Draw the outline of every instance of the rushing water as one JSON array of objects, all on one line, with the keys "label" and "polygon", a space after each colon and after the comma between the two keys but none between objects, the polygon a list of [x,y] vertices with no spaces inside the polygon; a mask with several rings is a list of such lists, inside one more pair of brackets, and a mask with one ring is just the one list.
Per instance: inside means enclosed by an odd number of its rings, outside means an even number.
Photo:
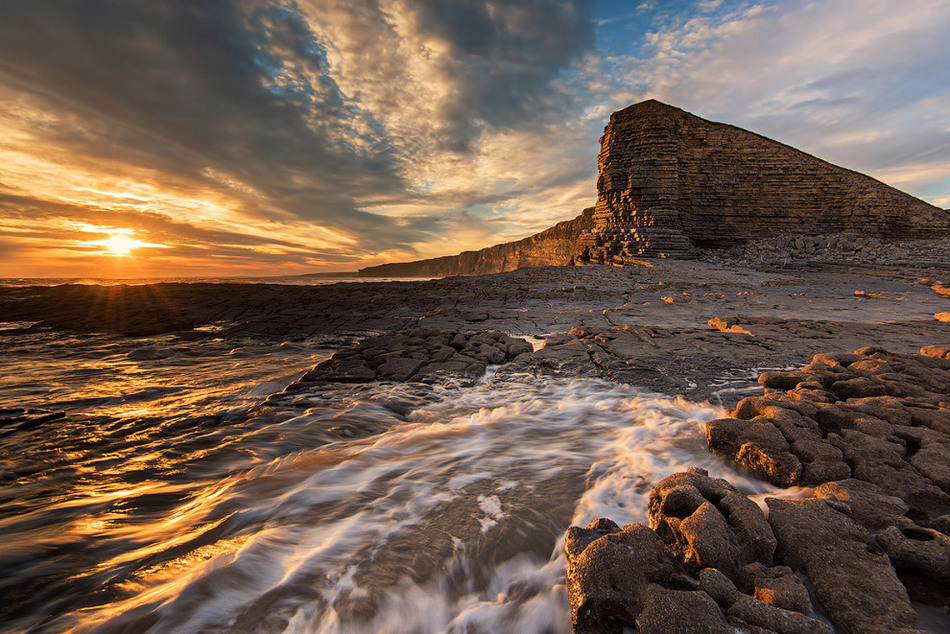
[{"label": "rushing water", "polygon": [[[768,485],[744,479],[706,451],[702,424],[723,411],[602,381],[487,376],[475,386],[404,384],[329,387],[282,394],[283,387],[346,341],[311,341],[296,345],[202,338],[189,341],[170,336],[141,339],[45,334],[0,338],[0,625],[6,631],[35,631],[570,632],[564,577],[563,534],[567,527],[606,515],[621,524],[645,520],[646,497],[657,480],[689,466],[703,466],[752,494],[772,491]],[[20,408],[67,412],[66,418],[24,424]]]}]

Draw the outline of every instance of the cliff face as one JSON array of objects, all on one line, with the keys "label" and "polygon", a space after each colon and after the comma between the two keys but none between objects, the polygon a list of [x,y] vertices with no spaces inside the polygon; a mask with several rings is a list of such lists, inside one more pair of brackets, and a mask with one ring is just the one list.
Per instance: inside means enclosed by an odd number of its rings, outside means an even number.
[{"label": "cliff face", "polygon": [[361,276],[437,276],[496,273],[526,267],[591,262],[625,264],[643,257],[690,257],[695,247],[723,247],[751,239],[789,235],[851,234],[888,239],[906,239],[950,237],[950,210],[941,209],[857,172],[842,168],[763,136],[726,124],[712,122],[658,101],[648,100],[613,113],[601,139],[597,204],[577,218],[520,241],[440,258],[361,269]]},{"label": "cliff face", "polygon": [[884,238],[907,239],[950,235],[950,213],[859,173],[829,163],[788,146],[734,126],[712,122],[652,99],[613,113],[602,137],[599,159],[598,198],[594,215],[595,227],[580,239],[583,256],[593,261],[622,263],[628,257],[688,255],[692,246],[724,246],[748,239],[778,234],[813,235],[831,233],[851,233]]},{"label": "cliff face", "polygon": [[501,244],[477,251],[469,251],[456,255],[412,262],[387,264],[362,269],[358,272],[361,277],[439,277],[457,275],[488,274],[515,270],[519,268],[549,266],[560,266],[572,264],[578,255],[578,241],[581,234],[594,228],[592,207],[573,220],[562,222],[542,232],[519,241]]}]

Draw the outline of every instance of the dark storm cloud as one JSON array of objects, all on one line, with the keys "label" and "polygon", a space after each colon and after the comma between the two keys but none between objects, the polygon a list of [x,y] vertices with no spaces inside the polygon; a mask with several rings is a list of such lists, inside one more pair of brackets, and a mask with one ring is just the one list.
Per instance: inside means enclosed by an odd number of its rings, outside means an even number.
[{"label": "dark storm cloud", "polygon": [[575,2],[552,0],[460,0],[456,2],[437,0],[419,0],[415,5],[421,28],[426,32],[445,39],[451,46],[451,54],[445,59],[448,73],[457,79],[460,91],[445,113],[455,135],[445,139],[450,147],[463,150],[484,124],[503,128],[531,122],[540,123],[552,113],[566,108],[576,96],[552,91],[549,84],[561,71],[594,46],[595,28],[590,15],[593,2],[582,0]]},{"label": "dark storm cloud", "polygon": [[[365,195],[398,202],[405,193],[400,161],[410,161],[384,123],[390,113],[373,111],[344,93],[327,57],[334,42],[323,39],[319,13],[306,14],[296,3],[263,3],[235,0],[165,1],[100,0],[95,3],[35,0],[0,5],[0,83],[31,97],[61,116],[33,132],[76,155],[122,161],[220,189],[224,187],[207,174],[209,169],[249,185],[264,199],[242,198],[251,210],[262,215],[285,212],[360,236],[366,249],[405,245],[424,237],[428,230],[358,209]],[[420,30],[447,43],[449,52],[441,64],[454,83],[451,99],[444,105],[438,145],[462,153],[484,128],[507,129],[541,120],[563,104],[552,80],[594,44],[588,0],[497,0],[493,2],[422,0],[405,5]],[[358,8],[373,15],[370,23],[392,35],[386,14],[371,1]]]},{"label": "dark storm cloud", "polygon": [[[0,11],[0,71],[5,77],[68,108],[80,108],[94,120],[88,128],[51,130],[52,134],[93,154],[108,148],[120,156],[148,151],[157,161],[149,166],[193,174],[209,164],[255,183],[267,192],[280,192],[290,187],[298,171],[319,173],[307,185],[338,203],[346,201],[335,182],[354,182],[370,187],[395,187],[391,162],[385,154],[357,157],[336,147],[332,134],[346,135],[353,114],[343,106],[343,98],[330,80],[304,84],[283,71],[274,51],[280,47],[292,54],[299,65],[321,79],[328,70],[319,44],[308,38],[297,14],[288,9],[245,9],[232,2],[213,0],[159,3],[106,0],[92,4],[73,2],[7,3]],[[315,118],[316,130],[306,124]]]}]

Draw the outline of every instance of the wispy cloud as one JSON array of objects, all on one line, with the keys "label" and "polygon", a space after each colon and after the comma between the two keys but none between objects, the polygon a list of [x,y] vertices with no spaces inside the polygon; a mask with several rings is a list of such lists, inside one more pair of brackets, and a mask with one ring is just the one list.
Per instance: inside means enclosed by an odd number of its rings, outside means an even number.
[{"label": "wispy cloud", "polygon": [[[49,274],[106,266],[77,247],[78,242],[103,239],[80,232],[78,223],[135,231],[144,241],[164,245],[136,263],[142,270],[211,273],[236,267],[252,273],[354,267],[384,261],[443,255],[527,235],[574,215],[593,201],[598,137],[611,111],[650,95],[714,119],[742,125],[942,203],[950,194],[945,168],[950,162],[950,71],[941,53],[950,48],[950,8],[935,0],[913,2],[824,0],[803,4],[733,0],[627,5],[594,21],[591,0],[226,0],[177,2],[102,0],[94,10],[66,0],[43,3],[5,3],[0,9],[0,252],[0,275]],[[595,48],[597,27],[616,29],[617,50]],[[646,32],[630,42],[618,35]]]},{"label": "wispy cloud", "polygon": [[[454,222],[445,209],[461,210],[487,194],[497,197],[519,186],[519,182],[492,191],[498,178],[479,151],[487,138],[513,130],[544,129],[558,109],[577,97],[557,86],[559,74],[593,46],[593,28],[584,2],[545,0],[480,3],[304,1],[282,5],[241,1],[161,3],[106,0],[93,12],[72,2],[51,3],[42,11],[24,2],[0,8],[0,91],[8,107],[0,117],[4,138],[0,190],[19,199],[18,214],[37,208],[70,210],[70,217],[123,212],[126,224],[138,215],[162,216],[191,226],[190,236],[219,232],[260,237],[243,255],[271,267],[268,251],[289,254],[285,248],[264,248],[266,241],[293,243],[316,263],[345,260],[357,265],[386,253],[416,254]],[[425,222],[381,212],[385,205],[411,207]],[[446,163],[459,173],[479,171],[482,183],[447,175]],[[181,231],[169,256],[194,248]],[[444,203],[438,212],[428,194]]]},{"label": "wispy cloud", "polygon": [[946,114],[950,104],[950,71],[942,51],[950,49],[950,6],[938,0],[924,0],[910,4],[884,1],[857,4],[841,0],[830,0],[802,5],[739,5],[710,16],[695,16],[652,33],[644,57],[626,60],[627,71],[616,79],[619,84],[643,86],[644,92],[713,119],[729,121],[776,138],[837,163],[884,178],[892,184],[937,201],[929,186],[950,158],[950,134]]}]

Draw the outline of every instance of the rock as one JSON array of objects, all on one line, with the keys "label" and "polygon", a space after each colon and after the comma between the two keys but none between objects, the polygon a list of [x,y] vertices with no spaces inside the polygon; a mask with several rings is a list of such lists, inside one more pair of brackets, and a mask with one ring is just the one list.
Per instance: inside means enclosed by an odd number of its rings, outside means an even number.
[{"label": "rock", "polygon": [[926,356],[943,359],[950,359],[950,347],[944,346],[925,346],[920,349],[920,354]]},{"label": "rock", "polygon": [[711,319],[707,322],[709,327],[722,332],[727,332],[740,333],[752,336],[754,336],[752,332],[744,328],[733,320],[726,320],[716,317]]},{"label": "rock", "polygon": [[789,444],[779,430],[772,424],[727,418],[714,420],[706,423],[707,444],[712,451],[726,455],[755,475],[779,486],[793,486],[799,482],[802,470],[800,461],[791,453]]},{"label": "rock", "polygon": [[763,602],[755,598],[742,594],[737,601],[728,609],[727,614],[740,619],[746,623],[780,634],[832,634],[832,628],[823,622],[800,613],[783,609]]},{"label": "rock", "polygon": [[823,363],[831,367],[841,366],[845,368],[851,364],[860,361],[864,358],[862,355],[851,353],[820,353],[813,356],[812,363]]},{"label": "rock", "polygon": [[401,357],[393,357],[388,359],[376,368],[376,373],[379,379],[389,379],[397,381],[407,381],[421,367],[426,364],[423,360]]},{"label": "rock", "polygon": [[897,527],[892,525],[877,536],[877,541],[884,549],[896,569],[920,575],[946,587],[950,585],[950,536],[935,530],[914,526]]},{"label": "rock", "polygon": [[468,251],[455,256],[449,256],[413,262],[387,264],[361,269],[359,275],[370,277],[442,277],[454,275],[464,275],[498,273],[524,267],[555,266],[569,266],[580,254],[577,243],[582,232],[593,227],[593,208],[589,208],[572,220],[559,223],[539,233],[519,241],[500,244],[477,251]]},{"label": "rock", "polygon": [[697,632],[708,632],[712,634],[734,634],[734,629],[730,627],[716,603],[703,591],[678,591],[670,590],[651,584],[645,593],[644,607],[639,614],[635,622],[639,634],[693,634]]},{"label": "rock", "polygon": [[844,462],[842,451],[826,440],[812,440],[804,439],[796,441],[791,444],[792,452],[799,458],[803,465],[802,475],[800,479],[802,484],[814,486],[825,482],[847,478],[851,476],[851,468]]},{"label": "rock", "polygon": [[814,493],[816,497],[833,499],[848,505],[852,519],[871,531],[876,531],[895,525],[903,525],[911,522],[904,516],[910,508],[904,501],[897,497],[885,493],[875,485],[859,480],[850,478],[834,482],[829,482],[816,488]]},{"label": "rock", "polygon": [[720,571],[714,568],[705,568],[698,573],[700,588],[716,601],[717,604],[724,609],[731,607],[740,596],[741,594],[732,581]]},{"label": "rock", "polygon": [[878,396],[882,396],[886,394],[887,390],[885,386],[863,377],[859,377],[853,379],[834,382],[829,388],[831,392],[841,399],[860,398]]},{"label": "rock", "polygon": [[911,607],[907,593],[890,564],[870,533],[846,515],[834,509],[821,499],[796,500],[792,501],[768,497],[769,520],[778,542],[778,557],[807,576],[813,588],[814,596],[836,628],[844,632],[855,633],[914,627],[917,616]]},{"label": "rock", "polygon": [[716,568],[734,581],[738,579],[740,568],[754,561],[770,563],[775,549],[775,541],[767,521],[758,506],[736,490],[724,480],[708,478],[697,473],[678,473],[665,479],[656,485],[650,495],[648,511],[652,527],[663,540],[668,550],[680,560],[695,569]]},{"label": "rock", "polygon": [[798,386],[801,382],[806,381],[811,377],[806,373],[800,371],[788,372],[783,372],[772,371],[762,373],[759,377],[758,382],[764,387],[773,389],[790,390]]},{"label": "rock", "polygon": [[581,531],[610,531],[615,525],[609,521],[599,520],[590,524],[587,529],[575,530],[566,545],[566,554],[568,558],[567,585],[575,631],[602,632],[637,626],[642,612],[646,613],[644,623],[651,623],[653,627],[669,623],[668,618],[687,618],[686,610],[698,609],[710,630],[726,632],[724,618],[712,600],[706,597],[707,604],[692,592],[667,592],[677,584],[677,580],[683,573],[681,567],[667,552],[659,536],[643,524],[628,525],[616,532],[609,532],[589,542],[582,550],[578,547],[592,535]]},{"label": "rock", "polygon": [[617,524],[610,520],[605,518],[601,518],[590,523],[586,528],[582,528],[574,526],[569,527],[565,540],[565,552],[569,561],[573,561],[595,540],[608,534],[620,532],[621,528]]},{"label": "rock", "polygon": [[[797,385],[792,391],[742,399],[733,412],[734,418],[707,422],[707,442],[711,450],[726,456],[755,475],[781,486],[816,485],[848,479],[867,482],[907,503],[910,507],[887,521],[902,523],[912,520],[924,526],[934,527],[941,517],[950,514],[950,397],[950,362],[940,357],[891,353],[881,347],[867,346],[852,354],[818,355],[799,374],[777,373],[761,380],[775,386]],[[797,398],[801,389],[815,390],[817,385],[828,391],[832,398]],[[864,504],[861,522],[871,527],[884,519],[872,517]]]},{"label": "rock", "polygon": [[889,491],[908,503],[916,516],[923,519],[932,519],[944,514],[950,507],[950,497],[925,477],[906,460],[907,448],[901,443],[877,438],[857,431],[845,430],[837,444],[842,449],[846,461],[852,466],[853,477],[876,485],[882,490]]},{"label": "rock", "polygon": [[754,581],[754,597],[764,603],[787,610],[804,614],[808,612],[810,605],[810,598],[807,590],[799,578],[789,571],[789,573],[780,577],[757,577]]},{"label": "rock", "polygon": [[[813,256],[821,247],[813,236],[827,232],[859,232],[882,236],[950,235],[950,224],[946,212],[864,176],[831,165],[793,149],[735,127],[707,121],[683,110],[650,99],[613,113],[601,139],[597,202],[593,215],[594,226],[577,240],[582,260],[622,265],[639,256],[662,257],[683,257],[689,254],[692,240],[711,245],[731,245],[738,241],[759,240],[785,232],[797,234],[792,241],[797,252]],[[880,247],[865,245],[869,253]]]},{"label": "rock", "polygon": [[531,346],[522,340],[513,339],[503,334],[479,333],[464,333],[417,328],[406,331],[393,332],[364,339],[356,346],[339,351],[328,360],[316,366],[302,378],[301,382],[316,382],[323,381],[357,383],[386,380],[397,381],[430,381],[450,377],[472,380],[485,372],[487,363],[505,363]]}]

